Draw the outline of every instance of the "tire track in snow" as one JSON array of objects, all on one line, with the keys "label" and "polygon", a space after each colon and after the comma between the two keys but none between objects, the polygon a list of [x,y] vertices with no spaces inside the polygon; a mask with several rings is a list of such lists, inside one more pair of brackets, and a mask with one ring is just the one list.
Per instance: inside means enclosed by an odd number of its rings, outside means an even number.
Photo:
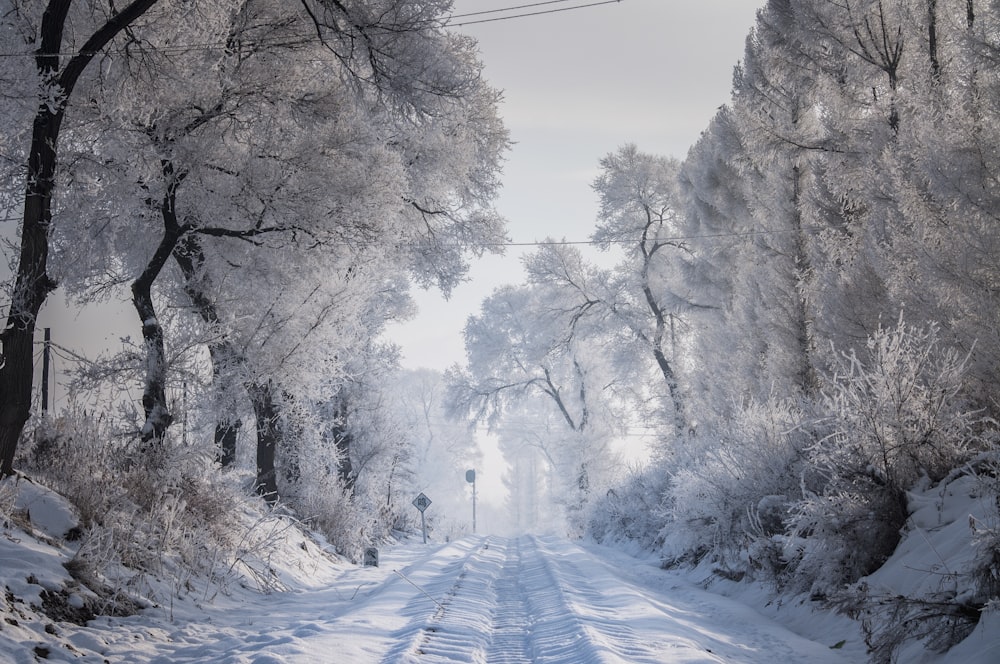
[{"label": "tire track in snow", "polygon": [[[572,624],[580,631],[579,641],[586,643],[586,649],[573,653],[566,659],[551,660],[569,664],[573,662],[604,663],[610,662],[636,664],[642,663],[657,664],[666,661],[728,662],[689,640],[670,636],[670,618],[658,610],[653,612],[662,627],[661,639],[651,639],[648,630],[641,634],[632,627],[627,616],[629,609],[646,602],[640,592],[630,597],[629,607],[625,607],[610,597],[606,585],[608,577],[600,570],[585,570],[573,561],[573,554],[581,551],[567,548],[562,540],[532,537],[533,547],[542,565],[547,568],[550,586],[558,590],[565,615],[572,616]],[[605,587],[598,587],[592,582],[595,578],[605,581]],[[546,546],[546,539],[562,545],[555,548]]]},{"label": "tire track in snow", "polygon": [[530,623],[524,588],[522,583],[523,571],[520,538],[507,543],[504,563],[495,587],[496,601],[492,638],[486,654],[486,661],[490,664],[520,664],[531,661],[526,643],[526,632]]},{"label": "tire track in snow", "polygon": [[487,662],[485,650],[491,639],[497,603],[495,585],[505,559],[503,539],[487,537],[482,545],[463,560],[454,562],[420,588],[435,600],[421,594],[415,598],[402,610],[411,620],[398,634],[397,646],[390,650],[382,660],[383,664],[393,664],[405,662]]},{"label": "tire track in snow", "polygon": [[525,601],[531,620],[527,636],[528,662],[544,662],[554,664],[603,664],[609,662],[663,662],[640,643],[626,626],[607,620],[603,630],[595,629],[593,617],[581,614],[570,596],[581,593],[600,607],[601,595],[581,573],[567,578],[563,569],[566,563],[551,552],[544,550],[535,536],[525,536],[521,566],[521,583],[526,590]]},{"label": "tire track in snow", "polygon": [[[637,561],[619,556],[621,567],[597,557],[575,544],[554,537],[543,537],[538,540],[543,558],[554,569],[554,585],[562,589],[571,612],[575,614],[601,652],[599,661],[638,663],[684,662],[743,664],[802,661],[830,664],[846,662],[844,655],[824,645],[799,637],[738,602],[683,586],[667,589],[634,568]],[[656,572],[647,573],[661,578]]]},{"label": "tire track in snow", "polygon": [[664,588],[631,567],[634,562],[611,563],[568,541],[552,537],[525,536],[517,539],[469,538],[446,549],[452,557],[446,564],[425,559],[408,569],[410,579],[424,591],[410,593],[401,604],[382,603],[383,609],[392,611],[398,625],[375,660],[387,664],[425,664],[455,662],[481,664],[659,664],[665,662],[712,664],[769,664],[774,661],[844,662],[842,658],[826,647],[795,636],[747,608],[727,600],[679,588]]},{"label": "tire track in snow", "polygon": [[[424,596],[416,597],[403,610],[411,619],[405,628],[397,633],[397,645],[381,660],[384,664],[397,663],[428,664],[434,662],[482,662],[488,664],[600,664],[630,662],[663,662],[663,651],[649,647],[611,612],[603,616],[602,591],[589,583],[585,574],[557,552],[544,549],[537,538],[527,536],[510,540],[491,538],[465,559],[451,564],[422,588],[439,604]],[[702,651],[701,661],[721,661]]]}]

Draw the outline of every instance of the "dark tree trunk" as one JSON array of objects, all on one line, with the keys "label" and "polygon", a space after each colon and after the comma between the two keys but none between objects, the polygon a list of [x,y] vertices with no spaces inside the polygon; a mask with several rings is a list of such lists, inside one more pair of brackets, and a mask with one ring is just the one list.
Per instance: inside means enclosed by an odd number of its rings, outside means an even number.
[{"label": "dark tree trunk", "polygon": [[115,36],[152,6],[158,0],[136,0],[110,19],[88,39],[79,52],[70,59],[63,70],[59,71],[65,22],[72,0],[51,0],[43,14],[35,65],[43,83],[60,91],[61,103],[40,103],[34,120],[29,151],[19,259],[6,327],[0,335],[0,342],[3,346],[0,370],[0,477],[12,474],[17,444],[29,416],[33,378],[33,341],[38,312],[55,285],[47,274],[48,238],[52,218],[51,207],[57,161],[57,147],[66,105],[80,76],[95,54],[104,48]]},{"label": "dark tree trunk", "polygon": [[[551,398],[559,410],[570,429],[575,432],[582,433],[586,424],[586,416],[582,417],[579,424],[570,413],[568,408],[562,397],[560,390],[552,380],[550,372],[548,368],[543,367],[544,377],[544,382],[541,386],[541,390]],[[581,377],[581,401],[585,399],[585,387],[582,382],[582,374]],[[586,405],[584,400],[583,406],[584,412],[586,412]],[[579,373],[579,365],[574,362]]]},{"label": "dark tree trunk", "polygon": [[132,285],[133,303],[140,320],[145,348],[145,374],[142,400],[145,416],[145,422],[142,429],[143,441],[161,440],[172,420],[166,400],[167,365],[166,361],[163,330],[157,316],[151,293],[153,284],[172,254],[184,232],[177,219],[176,210],[176,191],[183,179],[183,174],[175,173],[172,163],[166,160],[161,163],[166,183],[166,189],[161,205],[161,217],[163,221],[163,233],[160,243],[144,270]]},{"label": "dark tree trunk", "polygon": [[649,285],[648,276],[649,263],[647,258],[643,273],[644,282],[642,288],[647,305],[655,320],[654,338],[652,340],[652,352],[666,384],[673,407],[674,430],[679,437],[684,437],[687,427],[683,400],[676,375],[664,350],[664,343],[667,337],[667,321],[663,311],[659,306]]},{"label": "dark tree trunk", "polygon": [[346,396],[340,394],[336,397],[337,401],[335,407],[334,422],[332,426],[332,434],[338,454],[338,477],[346,491],[352,494],[356,479],[351,459],[351,448],[353,441],[353,437],[347,425],[348,406]]},{"label": "dark tree trunk", "polygon": [[[204,279],[203,270],[206,259],[202,248],[196,236],[190,233],[182,237],[173,252],[173,256],[182,273],[185,291],[202,321],[213,327],[217,327],[220,321],[216,306],[208,294],[209,288]],[[210,342],[208,348],[212,364],[213,385],[224,394],[232,386],[231,373],[245,362],[233,344],[221,335],[217,340]],[[229,468],[235,463],[237,448],[237,434],[242,425],[235,412],[220,414],[216,424],[214,437],[217,448],[218,459],[223,469]]]},{"label": "dark tree trunk", "polygon": [[646,216],[646,222],[639,244],[639,249],[643,258],[642,273],[642,291],[648,309],[653,316],[655,325],[652,338],[648,339],[654,358],[666,384],[673,407],[674,431],[681,439],[687,431],[687,422],[684,410],[684,402],[676,375],[664,348],[668,329],[667,315],[660,306],[651,288],[649,275],[654,254],[664,246],[655,240],[655,231],[652,238],[649,237],[651,230],[655,230],[655,216],[647,206],[644,211]]},{"label": "dark tree trunk", "polygon": [[[276,503],[279,497],[276,476],[275,460],[277,449],[283,438],[280,416],[280,405],[274,399],[274,387],[270,380],[265,383],[247,379],[244,385],[255,414],[257,443],[257,491],[271,504]],[[173,254],[185,280],[184,287],[201,319],[210,325],[217,325],[220,319],[214,303],[208,295],[209,290],[202,272],[206,260],[203,249],[194,233],[183,236]],[[246,358],[224,337],[208,346],[213,362],[213,377],[226,376],[226,381],[232,370],[246,364]],[[228,416],[216,425],[216,441],[221,445],[220,458],[224,468],[235,460],[235,442],[236,430],[240,425],[238,420]]]},{"label": "dark tree trunk", "polygon": [[223,470],[233,466],[236,460],[238,432],[242,425],[241,421],[237,419],[230,421],[217,423],[215,427],[214,438],[217,451],[217,460]]},{"label": "dark tree trunk", "polygon": [[931,67],[932,80],[939,81],[941,68],[938,53],[937,26],[937,0],[927,0],[928,4],[928,50]]},{"label": "dark tree trunk", "polygon": [[275,458],[277,449],[282,439],[282,430],[280,418],[280,406],[275,400],[275,393],[271,381],[255,383],[247,386],[256,417],[257,439],[257,469],[256,490],[270,505],[277,503],[279,496],[276,478]]},{"label": "dark tree trunk", "polygon": [[819,388],[819,380],[813,365],[813,352],[807,307],[805,279],[809,278],[812,268],[807,251],[806,237],[802,227],[802,217],[800,209],[802,194],[802,176],[800,167],[796,165],[792,169],[792,223],[794,231],[795,263],[798,273],[796,284],[795,319],[797,348],[799,355],[798,381],[805,394],[812,394]]}]

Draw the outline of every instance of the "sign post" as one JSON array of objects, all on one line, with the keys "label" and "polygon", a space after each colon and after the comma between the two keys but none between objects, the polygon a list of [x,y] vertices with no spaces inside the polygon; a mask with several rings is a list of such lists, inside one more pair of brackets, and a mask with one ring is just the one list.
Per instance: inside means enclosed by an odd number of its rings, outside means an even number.
[{"label": "sign post", "polygon": [[421,519],[423,542],[425,545],[427,542],[427,532],[424,512],[428,508],[432,501],[422,492],[411,502],[421,513]]},{"label": "sign post", "polygon": [[466,470],[466,481],[472,484],[472,528],[474,534],[476,531],[476,474],[474,469]]}]

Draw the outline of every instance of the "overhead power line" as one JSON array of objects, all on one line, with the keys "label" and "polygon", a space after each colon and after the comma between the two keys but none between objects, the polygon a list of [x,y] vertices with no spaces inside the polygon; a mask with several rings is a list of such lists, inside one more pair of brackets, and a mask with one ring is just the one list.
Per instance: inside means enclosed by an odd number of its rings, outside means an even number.
[{"label": "overhead power line", "polygon": [[[411,29],[415,31],[430,28],[459,27],[481,23],[502,21],[579,10],[603,5],[619,3],[623,0],[602,0],[569,6],[512,14],[504,13],[566,2],[578,2],[582,0],[548,0],[546,1],[453,15],[443,18],[439,21],[425,21],[421,26]],[[314,38],[316,34],[314,29],[300,33],[290,33],[274,39],[249,40],[244,43],[257,47],[301,45]],[[232,47],[220,42],[209,43],[182,43],[155,47],[158,51],[175,55],[198,51],[223,51]],[[23,57],[34,58],[40,55],[35,51],[28,52],[0,52],[0,58],[10,58]],[[84,52],[69,51],[44,54],[50,57],[74,57]],[[469,17],[481,16],[491,14],[506,14],[500,16],[456,22],[453,20]],[[374,30],[384,29],[391,32],[400,32],[391,26],[372,25],[368,28]]]},{"label": "overhead power line", "polygon": [[[602,5],[620,3],[622,0],[600,0],[600,1],[565,7],[502,16],[455,23],[447,22],[446,27],[458,27],[476,24],[501,21],[570,11],[594,7]],[[511,11],[523,8],[550,4],[554,2],[543,2],[504,9],[491,10],[470,14],[453,16],[452,19],[464,16],[470,16]],[[557,3],[563,0],[552,0]]]},{"label": "overhead power line", "polygon": [[506,12],[543,6],[557,4],[563,4],[567,2],[580,1],[578,0],[548,0],[544,1],[496,9],[483,10],[458,14],[452,14],[449,19],[461,18]]},{"label": "overhead power line", "polygon": [[[820,230],[824,227],[817,225],[808,225],[797,229],[736,231],[704,234],[678,235],[668,237],[652,238],[648,240],[660,243],[681,242],[685,241],[709,239],[743,238],[794,233],[802,231]],[[578,245],[588,245],[595,246],[607,244],[632,244],[640,242],[640,238],[615,238],[600,241],[594,240],[551,240],[518,242],[520,241],[510,241],[491,243],[483,243],[476,246],[497,247],[532,247]]]}]

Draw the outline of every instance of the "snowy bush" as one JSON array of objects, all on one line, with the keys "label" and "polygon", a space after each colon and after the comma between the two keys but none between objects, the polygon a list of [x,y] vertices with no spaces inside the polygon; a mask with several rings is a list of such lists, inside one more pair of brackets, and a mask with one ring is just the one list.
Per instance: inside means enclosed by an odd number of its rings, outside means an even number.
[{"label": "snowy bush", "polygon": [[895,328],[880,327],[867,341],[865,358],[852,353],[840,355],[820,404],[827,417],[816,428],[824,433],[809,447],[807,469],[821,480],[822,488],[807,491],[792,511],[785,554],[800,583],[821,594],[872,571],[894,550],[908,513],[905,493],[921,476],[937,481],[966,460],[978,440],[976,415],[963,408],[959,397],[966,359],[953,350],[940,347],[935,325],[922,330],[900,321]]},{"label": "snowy bush", "polygon": [[943,654],[971,634],[979,621],[981,608],[964,598],[956,600],[954,593],[937,593],[921,597],[909,597],[899,594],[874,593],[863,580],[836,594],[832,603],[838,610],[860,621],[871,664],[895,664],[907,659],[900,652],[908,643],[921,642],[921,649]]},{"label": "snowy bush", "polygon": [[668,517],[662,505],[662,498],[666,490],[668,479],[658,466],[632,470],[618,487],[608,490],[604,496],[594,501],[590,511],[588,532],[597,542],[635,541],[643,547],[651,549],[662,545],[661,532]]},{"label": "snowy bush", "polygon": [[988,518],[983,521],[970,520],[970,526],[973,530],[973,543],[975,553],[970,571],[973,579],[975,597],[986,604],[994,603],[994,610],[1000,609],[1000,568],[1000,445],[994,437],[990,451],[984,455],[985,461],[977,475],[979,481],[980,499],[984,505],[988,505]]},{"label": "snowy bush", "polygon": [[987,452],[949,474],[943,481],[932,486],[924,481],[908,493],[910,511],[903,539],[886,564],[873,573],[830,594],[828,599],[834,608],[859,621],[874,664],[909,661],[920,651],[946,652],[977,630],[991,630],[980,621],[986,612],[994,611],[998,590],[999,571],[996,478],[988,460],[994,453]]},{"label": "snowy bush", "polygon": [[336,548],[338,553],[356,562],[361,560],[364,548],[379,542],[371,521],[348,493],[344,491],[335,481],[329,487],[312,484],[305,486],[303,492],[295,501],[294,507],[306,523],[319,530]]},{"label": "snowy bush", "polygon": [[31,433],[31,445],[25,448],[21,465],[26,471],[69,499],[80,510],[82,530],[73,568],[76,574],[89,582],[100,577],[113,586],[112,596],[137,589],[146,574],[171,579],[179,593],[196,574],[209,580],[228,563],[240,534],[236,510],[245,499],[240,491],[215,477],[208,449],[174,444],[168,439],[146,450],[138,449],[131,438],[121,437],[102,419],[77,414],[39,421]]},{"label": "snowy bush", "polygon": [[100,521],[123,490],[120,481],[130,457],[125,443],[117,442],[119,438],[106,422],[79,414],[70,414],[60,418],[43,418],[37,421],[21,451],[23,457],[20,465],[26,472],[42,478],[48,486],[70,499],[80,512],[84,527]]},{"label": "snowy bush", "polygon": [[811,493],[796,503],[790,517],[791,529],[784,543],[784,559],[794,569],[793,580],[798,589],[811,591],[817,596],[821,596],[872,571],[892,553],[899,539],[899,532],[906,517],[905,498],[873,485],[865,485],[859,482],[851,490],[829,491],[823,495]]},{"label": "snowy bush", "polygon": [[[759,540],[768,542],[772,536],[783,532],[785,507],[797,494],[799,487],[798,475],[806,435],[798,428],[804,417],[801,408],[789,401],[772,399],[745,404],[720,433],[720,438],[698,461],[676,473],[670,483],[671,520],[667,527],[664,551],[668,558],[684,558],[709,553],[716,559],[731,564],[744,560],[747,546]],[[766,559],[761,557],[753,562],[759,569]]]},{"label": "snowy bush", "polygon": [[9,523],[14,510],[17,491],[16,483],[8,478],[0,481],[0,523],[5,525]]},{"label": "snowy bush", "polygon": [[959,395],[967,361],[953,349],[940,347],[936,325],[925,330],[909,326],[901,320],[894,329],[881,328],[867,341],[867,357],[859,359],[854,352],[842,356],[825,395],[824,407],[833,422],[833,433],[811,450],[810,461],[833,477],[864,476],[892,491],[905,490],[924,474],[936,482],[967,459],[976,421],[975,414],[963,409]]}]

